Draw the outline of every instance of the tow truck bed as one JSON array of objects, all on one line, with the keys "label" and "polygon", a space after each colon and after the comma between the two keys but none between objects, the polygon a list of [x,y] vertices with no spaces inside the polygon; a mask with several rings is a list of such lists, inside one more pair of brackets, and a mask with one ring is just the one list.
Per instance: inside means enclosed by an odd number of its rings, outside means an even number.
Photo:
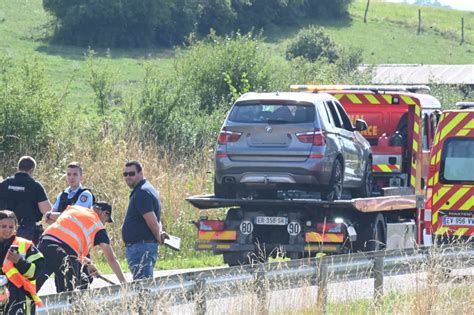
[{"label": "tow truck bed", "polygon": [[250,208],[270,208],[274,207],[283,208],[297,208],[309,210],[320,208],[329,208],[368,213],[373,212],[392,211],[416,209],[417,205],[417,200],[416,195],[403,195],[395,196],[375,197],[333,201],[333,202],[324,201],[317,199],[260,199],[256,200],[252,199],[229,199],[217,198],[212,195],[196,195],[185,199],[198,209],[207,209],[233,207]]}]

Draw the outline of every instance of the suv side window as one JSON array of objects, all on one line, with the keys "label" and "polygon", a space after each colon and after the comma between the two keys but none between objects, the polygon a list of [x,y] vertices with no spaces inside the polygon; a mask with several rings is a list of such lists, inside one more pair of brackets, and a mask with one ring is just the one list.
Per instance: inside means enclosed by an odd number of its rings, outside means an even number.
[{"label": "suv side window", "polygon": [[333,102],[335,105],[337,109],[343,124],[343,128],[349,131],[354,131],[354,128],[347,114],[341,104],[337,102]]},{"label": "suv side window", "polygon": [[335,127],[342,128],[343,125],[338,113],[332,101],[325,101],[326,106],[329,110],[330,111],[330,115],[332,118],[332,122],[333,122]]},{"label": "suv side window", "polygon": [[319,112],[322,119],[327,124],[334,125],[334,122],[329,111],[325,102],[322,102],[317,104],[318,112]]}]

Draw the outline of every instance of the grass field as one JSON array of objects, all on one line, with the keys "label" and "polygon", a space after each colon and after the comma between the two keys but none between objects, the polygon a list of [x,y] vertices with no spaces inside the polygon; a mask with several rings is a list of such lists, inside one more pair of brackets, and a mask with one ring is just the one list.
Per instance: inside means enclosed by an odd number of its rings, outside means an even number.
[{"label": "grass field", "polygon": [[[388,63],[459,64],[473,63],[474,57],[474,13],[401,4],[383,3],[379,1],[371,1],[367,24],[362,23],[366,0],[357,0],[350,6],[350,18],[343,20],[302,21],[301,25],[282,29],[275,27],[264,31],[264,36],[277,55],[283,55],[288,42],[296,33],[300,27],[313,24],[325,27],[329,35],[342,47],[357,47],[363,49],[363,62],[373,64]],[[86,82],[86,78],[84,57],[87,52],[87,47],[80,47],[53,45],[48,43],[48,38],[52,32],[49,26],[52,18],[42,9],[42,0],[0,0],[0,52],[13,58],[35,58],[45,65],[49,78],[59,92],[68,90],[67,106],[89,106],[94,95]],[[153,60],[162,70],[161,74],[165,76],[173,70],[173,49],[110,49],[111,65],[116,70],[120,84],[124,87],[125,97],[133,95],[135,84],[140,81],[144,74],[143,64],[144,60]],[[465,45],[459,46],[461,17],[465,19]],[[417,8],[422,9],[422,35],[417,35]],[[104,56],[107,51],[97,50],[98,56]]]}]

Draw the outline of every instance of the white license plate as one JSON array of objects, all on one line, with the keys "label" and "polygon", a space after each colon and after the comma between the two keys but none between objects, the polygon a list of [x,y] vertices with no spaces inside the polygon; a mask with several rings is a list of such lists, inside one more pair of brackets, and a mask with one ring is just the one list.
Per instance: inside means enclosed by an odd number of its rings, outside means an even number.
[{"label": "white license plate", "polygon": [[259,217],[255,217],[255,224],[258,225],[287,225],[288,223],[288,218],[286,217],[275,217],[261,216],[257,216]]},{"label": "white license plate", "polygon": [[449,225],[468,226],[474,226],[474,218],[462,217],[443,217],[443,225]]}]

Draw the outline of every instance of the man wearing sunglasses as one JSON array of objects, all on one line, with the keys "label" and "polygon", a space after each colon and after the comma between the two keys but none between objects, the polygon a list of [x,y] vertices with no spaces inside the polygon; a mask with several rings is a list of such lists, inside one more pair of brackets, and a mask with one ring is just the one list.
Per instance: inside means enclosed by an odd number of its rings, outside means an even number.
[{"label": "man wearing sunglasses", "polygon": [[159,194],[155,188],[144,177],[142,164],[139,161],[133,160],[126,163],[122,174],[126,183],[132,190],[130,196],[129,203],[122,228],[122,238],[125,244],[125,253],[128,264],[133,276],[133,280],[148,278],[152,278],[154,266],[158,257],[159,246],[164,240],[167,234],[163,232],[160,215],[160,209]]}]

